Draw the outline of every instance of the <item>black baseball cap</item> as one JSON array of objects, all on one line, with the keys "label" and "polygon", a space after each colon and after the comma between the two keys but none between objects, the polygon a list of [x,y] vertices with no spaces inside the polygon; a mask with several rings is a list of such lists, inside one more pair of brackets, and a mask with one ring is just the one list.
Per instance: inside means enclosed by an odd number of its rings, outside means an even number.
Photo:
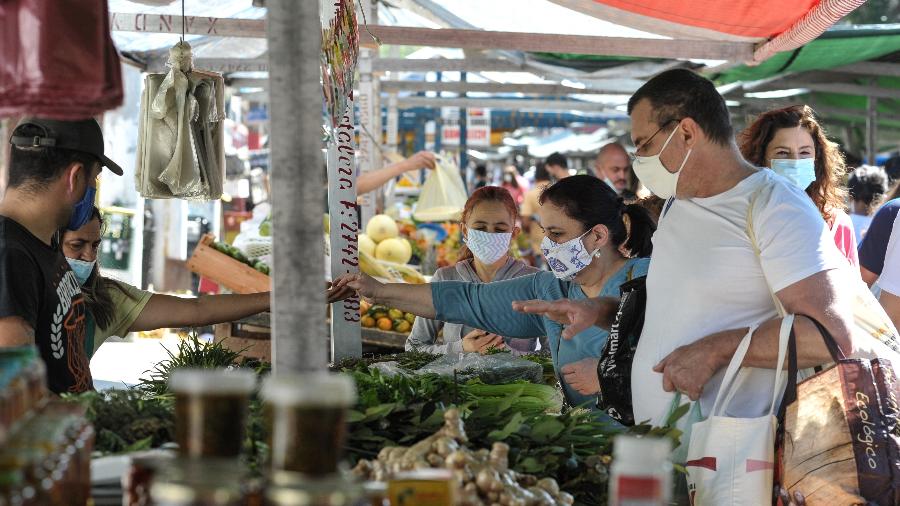
[{"label": "black baseball cap", "polygon": [[21,120],[14,130],[9,142],[14,146],[40,148],[44,147],[55,148],[62,148],[94,155],[98,158],[102,166],[107,168],[116,175],[123,175],[122,168],[104,155],[104,143],[102,131],[97,121],[93,119],[74,121],[66,121],[32,117]]}]

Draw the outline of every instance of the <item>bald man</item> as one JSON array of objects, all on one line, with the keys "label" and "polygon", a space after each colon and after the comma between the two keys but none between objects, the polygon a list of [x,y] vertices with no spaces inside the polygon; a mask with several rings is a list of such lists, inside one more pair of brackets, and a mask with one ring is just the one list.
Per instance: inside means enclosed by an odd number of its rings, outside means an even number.
[{"label": "bald man", "polygon": [[595,176],[604,181],[619,194],[628,188],[629,181],[628,180],[630,161],[626,150],[621,144],[615,142],[604,145],[600,150],[594,162]]}]

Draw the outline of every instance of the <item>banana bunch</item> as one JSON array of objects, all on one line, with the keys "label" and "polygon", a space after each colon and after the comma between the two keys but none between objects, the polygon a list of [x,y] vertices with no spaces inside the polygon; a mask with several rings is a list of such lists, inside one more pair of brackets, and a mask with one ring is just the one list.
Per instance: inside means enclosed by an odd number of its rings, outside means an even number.
[{"label": "banana bunch", "polygon": [[413,284],[422,284],[426,282],[424,276],[413,268],[408,265],[377,260],[361,250],[359,252],[359,265],[361,272],[377,278],[385,279],[391,282],[403,282]]}]

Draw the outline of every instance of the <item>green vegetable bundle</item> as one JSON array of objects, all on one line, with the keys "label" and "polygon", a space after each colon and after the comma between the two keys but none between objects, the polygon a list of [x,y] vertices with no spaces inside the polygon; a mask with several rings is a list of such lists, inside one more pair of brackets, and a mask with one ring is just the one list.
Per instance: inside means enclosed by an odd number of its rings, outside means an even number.
[{"label": "green vegetable bundle", "polygon": [[215,241],[210,245],[216,250],[235,259],[236,260],[247,265],[260,272],[267,275],[270,275],[271,269],[266,263],[258,259],[254,260],[249,259],[244,253],[234,246]]}]

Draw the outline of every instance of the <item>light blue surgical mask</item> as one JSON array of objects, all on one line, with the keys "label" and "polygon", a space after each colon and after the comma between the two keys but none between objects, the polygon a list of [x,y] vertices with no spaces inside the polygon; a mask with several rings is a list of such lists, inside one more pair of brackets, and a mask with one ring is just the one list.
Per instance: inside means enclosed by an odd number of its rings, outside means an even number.
[{"label": "light blue surgical mask", "polygon": [[770,160],[770,167],[773,171],[789,180],[802,190],[806,190],[816,179],[814,158],[804,158],[800,159],[774,159]]},{"label": "light blue surgical mask", "polygon": [[84,286],[95,268],[96,261],[89,262],[76,259],[66,258],[77,280],[81,286]]}]

